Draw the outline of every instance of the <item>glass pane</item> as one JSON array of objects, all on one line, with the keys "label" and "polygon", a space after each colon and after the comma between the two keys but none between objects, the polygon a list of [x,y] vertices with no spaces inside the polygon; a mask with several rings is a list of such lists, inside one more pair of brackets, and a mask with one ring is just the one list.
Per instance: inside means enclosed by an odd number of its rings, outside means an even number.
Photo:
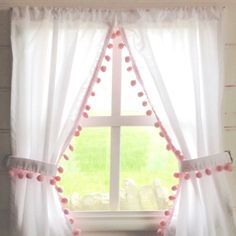
[{"label": "glass pane", "polygon": [[110,116],[111,114],[111,104],[112,84],[112,65],[111,58],[112,50],[107,49],[106,54],[106,58],[107,56],[111,59],[109,61],[103,60],[102,65],[106,67],[106,71],[105,72],[99,71],[97,78],[99,83],[95,83],[93,88],[93,92],[95,92],[95,96],[90,96],[88,100],[88,103],[91,107],[91,111],[89,111],[89,115],[92,116]]},{"label": "glass pane", "polygon": [[[142,103],[143,101],[147,101],[145,94],[139,98],[138,93],[144,91],[136,79],[136,76],[133,70],[129,71],[126,70],[132,65],[131,60],[129,56],[128,50],[125,48],[123,49],[122,50],[122,81],[121,100],[121,115],[145,115],[146,108],[142,107]],[[135,81],[136,82],[135,86],[131,86],[131,81]]]},{"label": "glass pane", "polygon": [[161,210],[169,208],[169,204],[168,197],[171,193],[171,187],[177,183],[175,178],[173,178],[173,172],[178,171],[178,164],[173,154],[166,150],[165,140],[158,135],[158,130],[153,127],[122,127],[121,132],[121,168],[120,183],[121,189],[120,200],[121,210]]},{"label": "glass pane", "polygon": [[[109,196],[110,152],[110,128],[87,128],[82,130],[81,135],[73,140],[75,150],[71,155],[70,161],[63,161],[63,165],[65,170],[61,181],[65,194],[69,199],[69,209],[82,211],[99,210],[108,210],[109,206]],[[68,150],[67,152],[72,153]]]}]

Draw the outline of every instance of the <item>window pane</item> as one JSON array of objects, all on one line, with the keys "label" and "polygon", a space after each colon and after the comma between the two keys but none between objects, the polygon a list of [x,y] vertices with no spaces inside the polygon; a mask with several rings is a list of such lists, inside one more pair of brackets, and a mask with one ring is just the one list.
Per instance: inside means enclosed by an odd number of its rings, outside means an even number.
[{"label": "window pane", "polygon": [[71,156],[70,161],[63,161],[63,165],[65,169],[61,182],[65,192],[65,194],[69,199],[69,205],[70,209],[83,211],[98,210],[108,210],[109,206],[109,195],[110,151],[110,128],[87,128],[82,130],[81,135],[73,140],[75,150]]},{"label": "window pane", "polygon": [[[112,64],[110,60],[109,62],[105,60],[104,59],[102,65],[107,67],[106,68],[106,72],[99,71],[97,78],[100,80],[96,80],[100,83],[95,83],[93,88],[93,92],[95,92],[95,96],[90,96],[88,102],[91,107],[91,111],[89,113],[90,116],[110,116],[111,114],[111,104],[112,84]],[[111,57],[111,53],[108,49],[105,55]]]},{"label": "window pane", "polygon": [[[126,58],[128,57],[130,61],[130,59],[128,51],[125,47],[122,51],[122,68],[121,95],[121,115],[144,115],[145,113],[144,107],[142,107],[142,102],[146,100],[146,96],[139,97],[138,94],[139,92],[143,92],[143,90],[139,83],[138,83],[136,79],[136,75],[132,69],[129,73],[126,69],[131,66],[131,62],[126,62]],[[131,82],[132,80],[136,80],[136,84],[135,86],[131,86]]]},{"label": "window pane", "polygon": [[170,190],[172,186],[176,184],[176,179],[173,178],[173,172],[176,172],[178,168],[178,164],[173,154],[165,149],[165,140],[158,135],[158,130],[153,127],[122,127],[121,132],[121,168],[120,183],[121,189],[120,200],[121,210],[158,210],[165,209],[169,207],[168,197],[171,192]]}]

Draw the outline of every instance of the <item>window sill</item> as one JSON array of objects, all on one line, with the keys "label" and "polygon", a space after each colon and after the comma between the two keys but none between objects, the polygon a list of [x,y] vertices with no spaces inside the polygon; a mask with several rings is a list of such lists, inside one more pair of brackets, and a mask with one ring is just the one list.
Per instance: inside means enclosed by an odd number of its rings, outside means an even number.
[{"label": "window sill", "polygon": [[156,229],[159,221],[161,220],[163,214],[162,211],[122,211],[118,212],[111,211],[107,212],[73,212],[73,215],[77,221],[80,228],[84,231],[152,231]]}]

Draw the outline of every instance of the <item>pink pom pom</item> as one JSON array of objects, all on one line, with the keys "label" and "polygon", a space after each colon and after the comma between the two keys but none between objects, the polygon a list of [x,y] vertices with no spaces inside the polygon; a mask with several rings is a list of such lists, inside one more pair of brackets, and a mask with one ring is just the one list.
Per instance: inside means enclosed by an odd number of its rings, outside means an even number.
[{"label": "pink pom pom", "polygon": [[83,112],[82,115],[84,118],[88,118],[88,113],[87,112]]},{"label": "pink pom pom", "polygon": [[202,173],[199,171],[198,170],[195,174],[197,178],[201,178],[202,177]]},{"label": "pink pom pom", "polygon": [[85,108],[86,110],[90,110],[91,109],[90,105],[86,105]]},{"label": "pink pom pom", "polygon": [[69,160],[69,157],[65,154],[63,154],[63,158],[66,160]]},{"label": "pink pom pom", "polygon": [[143,101],[142,104],[142,106],[146,107],[148,105],[147,101]]},{"label": "pink pom pom", "polygon": [[80,131],[82,130],[82,127],[80,125],[76,128]]},{"label": "pink pom pom", "polygon": [[114,31],[111,35],[111,39],[114,39],[116,37],[116,33]]},{"label": "pink pom pom", "polygon": [[65,215],[69,215],[69,210],[65,208],[64,210],[63,208],[63,211]]},{"label": "pink pom pom", "polygon": [[33,178],[33,173],[29,172],[26,174],[26,178],[31,179]]},{"label": "pink pom pom", "polygon": [[106,46],[110,49],[113,48],[113,44],[110,43]]},{"label": "pink pom pom", "polygon": [[74,151],[74,148],[70,143],[69,148],[70,151]]},{"label": "pink pom pom", "polygon": [[176,172],[172,175],[176,178],[180,178],[181,176],[181,174],[177,172]]},{"label": "pink pom pom", "polygon": [[116,36],[120,36],[121,34],[121,33],[118,29],[116,32]]},{"label": "pink pom pom", "polygon": [[42,182],[44,180],[44,176],[40,174],[40,175],[37,176],[37,180],[40,182]]},{"label": "pink pom pom", "polygon": [[184,175],[184,179],[187,180],[191,179],[190,178],[190,175],[187,171]]},{"label": "pink pom pom", "polygon": [[216,165],[216,169],[219,173],[220,172],[223,170],[223,166],[218,165],[217,167]]},{"label": "pink pom pom", "polygon": [[81,131],[77,130],[74,135],[75,136],[77,137],[80,136],[80,132]]},{"label": "pink pom pom", "polygon": [[153,125],[157,128],[161,127],[160,126],[160,123],[158,122],[157,122]]},{"label": "pink pom pom", "polygon": [[55,176],[54,178],[58,183],[61,179],[61,177],[59,176]]},{"label": "pink pom pom", "polygon": [[181,155],[181,153],[178,149],[177,151],[176,149],[175,154],[177,156]]},{"label": "pink pom pom", "polygon": [[160,225],[159,223],[160,227],[165,227],[166,226],[166,222],[164,220],[160,221]]},{"label": "pink pom pom", "polygon": [[10,177],[14,177],[15,175],[15,171],[11,169],[11,171],[10,169],[8,173]]},{"label": "pink pom pom", "polygon": [[125,61],[126,63],[130,62],[130,57],[128,56],[125,57]]},{"label": "pink pom pom", "polygon": [[161,132],[159,133],[160,137],[164,137],[164,134]]},{"label": "pink pom pom", "polygon": [[166,147],[167,150],[170,151],[172,149],[171,144],[167,144]]},{"label": "pink pom pom", "polygon": [[58,167],[57,169],[59,173],[63,173],[64,171],[63,167],[59,166],[61,167]]},{"label": "pink pom pom", "polygon": [[179,155],[178,154],[177,159],[180,161],[184,160],[184,156],[183,155]]},{"label": "pink pom pom", "polygon": [[99,79],[98,77],[96,80],[97,83],[100,83],[101,81],[100,77]]},{"label": "pink pom pom", "polygon": [[70,224],[74,224],[74,219],[70,218],[69,220]]},{"label": "pink pom pom", "polygon": [[143,92],[138,92],[138,97],[141,97],[145,94]]},{"label": "pink pom pom", "polygon": [[183,158],[183,157],[180,152],[180,151],[177,150],[174,152],[177,159],[180,160]]},{"label": "pink pom pom", "polygon": [[135,80],[131,80],[130,84],[132,85],[130,86],[135,86],[136,85],[136,81]]},{"label": "pink pom pom", "polygon": [[106,68],[107,70],[106,66],[101,66],[101,70],[102,72],[106,72]]},{"label": "pink pom pom", "polygon": [[109,55],[106,55],[105,58],[106,61],[110,61],[110,59],[111,59]]},{"label": "pink pom pom", "polygon": [[62,188],[57,186],[56,188],[57,192],[62,193],[63,193],[63,189]]},{"label": "pink pom pom", "polygon": [[232,164],[230,163],[226,163],[228,164],[224,165],[224,170],[231,172],[233,169]]},{"label": "pink pom pom", "polygon": [[125,45],[124,43],[119,43],[118,47],[120,48],[118,49],[123,49]]},{"label": "pink pom pom", "polygon": [[147,110],[146,113],[147,116],[151,116],[152,114],[152,110]]},{"label": "pink pom pom", "polygon": [[130,72],[133,68],[131,66],[127,68],[127,71]]},{"label": "pink pom pom", "polygon": [[211,173],[212,173],[210,169],[206,168],[205,171],[206,175],[211,175]]},{"label": "pink pom pom", "polygon": [[140,97],[144,96],[144,93],[142,92],[138,92],[138,97]]},{"label": "pink pom pom", "polygon": [[17,175],[19,179],[23,179],[24,178],[24,174],[23,171],[19,171]]},{"label": "pink pom pom", "polygon": [[165,210],[164,213],[165,216],[169,216],[170,215],[170,211],[169,210]]},{"label": "pink pom pom", "polygon": [[168,199],[172,201],[176,199],[176,197],[174,196],[169,196]]},{"label": "pink pom pom", "polygon": [[67,204],[68,203],[68,199],[66,198],[62,198],[61,201],[63,204]]},{"label": "pink pom pom", "polygon": [[91,92],[91,96],[95,96],[95,92]]},{"label": "pink pom pom", "polygon": [[172,191],[176,191],[178,188],[178,186],[176,185],[172,186],[171,189]]},{"label": "pink pom pom", "polygon": [[77,229],[73,231],[73,235],[75,236],[79,236],[81,234],[81,230]]},{"label": "pink pom pom", "polygon": [[74,151],[74,148],[70,143],[69,148],[70,151]]},{"label": "pink pom pom", "polygon": [[51,185],[55,185],[56,184],[56,180],[55,179],[51,179],[50,182]]}]

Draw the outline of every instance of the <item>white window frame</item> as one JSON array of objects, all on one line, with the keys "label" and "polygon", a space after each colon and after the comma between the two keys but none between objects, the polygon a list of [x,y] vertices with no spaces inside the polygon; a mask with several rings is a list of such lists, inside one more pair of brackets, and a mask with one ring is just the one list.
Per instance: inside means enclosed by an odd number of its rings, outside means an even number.
[{"label": "white window frame", "polygon": [[118,211],[120,206],[120,183],[119,185],[120,177],[120,134],[122,126],[153,126],[156,120],[154,116],[138,115],[125,116],[121,114],[121,92],[122,82],[121,78],[122,74],[122,51],[118,46],[120,42],[120,38],[113,39],[112,66],[112,85],[111,108],[111,116],[91,116],[87,119],[83,119],[81,123],[83,127],[111,127],[110,166],[110,211],[77,212],[73,212],[74,216],[78,221],[82,230],[87,231],[136,231],[155,230],[163,215],[163,211]]}]

